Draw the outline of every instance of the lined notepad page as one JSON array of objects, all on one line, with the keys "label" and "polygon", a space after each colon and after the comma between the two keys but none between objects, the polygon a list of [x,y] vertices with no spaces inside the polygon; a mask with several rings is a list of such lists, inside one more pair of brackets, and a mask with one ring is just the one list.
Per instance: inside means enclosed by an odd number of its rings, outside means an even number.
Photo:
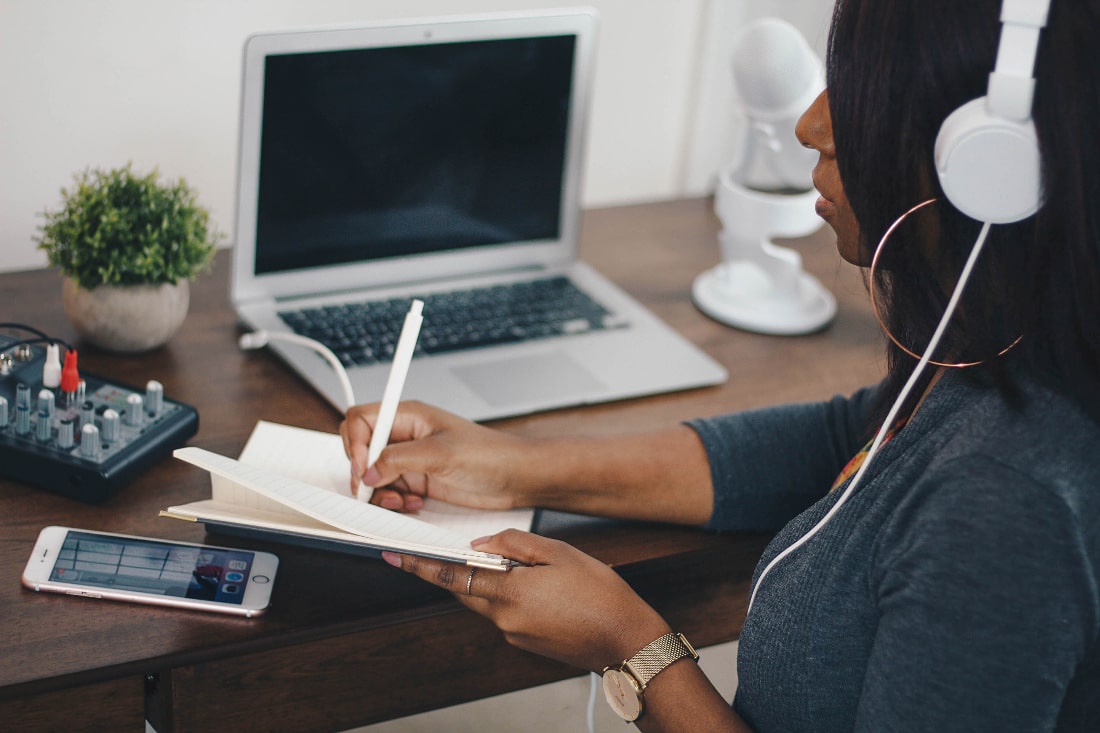
[{"label": "lined notepad page", "polygon": [[[350,464],[343,450],[342,440],[338,434],[321,432],[259,420],[240,456],[239,462],[331,491],[337,495],[352,499],[349,487]],[[428,498],[423,509],[414,516],[418,519],[465,538],[467,542],[478,537],[487,536],[509,528],[530,530],[534,516],[534,510],[493,511],[466,509]],[[222,478],[213,482],[212,498],[275,513],[290,514],[296,513],[282,504]]]},{"label": "lined notepad page", "polygon": [[284,504],[301,513],[342,531],[370,538],[380,538],[412,546],[447,549],[462,553],[473,553],[467,538],[410,516],[386,510],[355,499],[319,489],[296,479],[282,476],[200,448],[186,447],[173,452],[176,457],[238,483],[249,490]]}]

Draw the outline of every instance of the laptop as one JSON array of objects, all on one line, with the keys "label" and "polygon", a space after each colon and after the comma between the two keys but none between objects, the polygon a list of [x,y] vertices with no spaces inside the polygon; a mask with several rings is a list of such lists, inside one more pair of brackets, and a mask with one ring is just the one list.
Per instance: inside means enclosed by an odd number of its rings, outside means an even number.
[{"label": "laptop", "polygon": [[[406,20],[365,26],[258,33],[247,38],[244,51],[237,205],[230,297],[244,326],[273,333],[294,332],[324,342],[346,367],[357,403],[380,400],[392,360],[393,342],[413,297],[425,301],[423,330],[402,394],[478,421],[717,384],[725,380],[727,371],[577,257],[582,160],[598,19],[591,9]],[[347,407],[341,383],[329,362],[308,348],[273,338],[269,346],[339,411]],[[536,308],[545,297],[560,304]]]}]

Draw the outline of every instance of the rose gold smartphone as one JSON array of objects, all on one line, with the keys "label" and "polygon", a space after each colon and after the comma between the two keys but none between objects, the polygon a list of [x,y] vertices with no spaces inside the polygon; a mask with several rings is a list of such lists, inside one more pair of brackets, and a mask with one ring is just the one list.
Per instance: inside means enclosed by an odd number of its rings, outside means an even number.
[{"label": "rose gold smartphone", "polygon": [[41,531],[22,577],[22,584],[30,590],[233,614],[252,617],[263,613],[268,607],[279,560],[274,554],[54,526],[48,526]]}]

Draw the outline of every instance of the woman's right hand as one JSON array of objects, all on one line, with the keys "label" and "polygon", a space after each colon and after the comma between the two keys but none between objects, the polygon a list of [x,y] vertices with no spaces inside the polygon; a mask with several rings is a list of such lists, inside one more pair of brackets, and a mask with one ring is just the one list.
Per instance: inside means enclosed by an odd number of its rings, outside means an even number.
[{"label": "woman's right hand", "polygon": [[353,494],[358,492],[361,481],[375,490],[370,501],[386,508],[401,511],[416,511],[422,507],[424,498],[431,497],[462,506],[485,509],[507,509],[527,505],[522,496],[524,470],[536,465],[531,442],[479,425],[437,408],[418,402],[409,401],[400,403],[391,431],[389,443],[371,469],[366,467],[368,447],[379,412],[379,403],[355,406],[349,409],[340,429],[345,451],[351,462],[351,484]]}]

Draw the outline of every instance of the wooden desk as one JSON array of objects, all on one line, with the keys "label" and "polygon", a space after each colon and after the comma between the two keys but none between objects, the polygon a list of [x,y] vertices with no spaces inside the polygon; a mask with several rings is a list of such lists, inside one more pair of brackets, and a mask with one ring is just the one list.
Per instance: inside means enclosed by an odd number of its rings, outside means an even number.
[{"label": "wooden desk", "polygon": [[[161,732],[218,730],[313,731],[339,730],[563,679],[581,672],[514,649],[487,622],[462,608],[448,595],[376,561],[286,546],[269,546],[204,535],[202,526],[158,518],[159,509],[208,496],[206,474],[167,458],[102,506],[90,506],[0,479],[0,728],[11,730],[139,730],[145,715]],[[808,268],[836,293],[841,307],[835,325],[821,334],[799,338],[768,337],[739,332],[714,323],[695,310],[688,297],[693,276],[717,262],[716,221],[709,200],[701,199],[589,211],[583,218],[582,255],[729,368],[731,379],[718,387],[611,404],[551,412],[496,423],[503,429],[530,436],[569,432],[597,433],[664,426],[686,418],[786,401],[820,399],[872,382],[881,375],[881,341],[859,272],[841,262],[827,230],[797,244]],[[272,549],[283,559],[270,613],[255,621],[34,593],[20,588],[20,573],[39,529],[47,524]],[[168,397],[197,406],[200,429],[191,444],[237,456],[257,419],[335,431],[341,417],[269,354],[237,351],[237,328],[228,303],[228,255],[220,252],[213,271],[193,283],[191,311],[183,330],[168,346],[148,355],[123,357],[81,348],[81,367],[129,385],[159,379]],[[616,566],[640,593],[700,647],[736,639],[744,613],[748,578],[766,539],[760,536],[719,536],[694,529],[573,519],[558,515],[547,531]],[[50,270],[0,275],[2,320],[28,323],[67,341],[76,338],[61,310],[59,277]]]}]

